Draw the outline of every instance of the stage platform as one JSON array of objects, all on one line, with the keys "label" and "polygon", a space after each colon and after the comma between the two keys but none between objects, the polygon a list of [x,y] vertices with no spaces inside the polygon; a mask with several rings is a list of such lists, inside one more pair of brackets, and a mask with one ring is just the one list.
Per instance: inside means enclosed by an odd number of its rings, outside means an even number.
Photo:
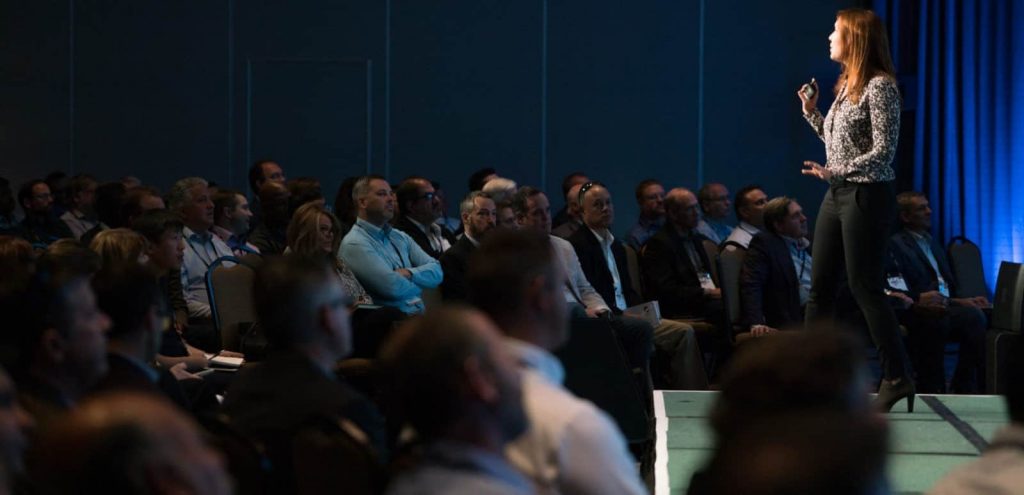
[{"label": "stage platform", "polygon": [[[908,494],[923,493],[953,467],[976,458],[997,429],[1008,423],[1008,416],[1003,399],[998,396],[918,395],[914,413],[906,413],[905,401],[898,402],[888,416],[892,430],[889,464],[889,476],[895,493]],[[657,419],[657,458],[655,468],[655,495],[680,495],[685,493],[692,473],[704,464],[713,446],[713,438],[706,421],[706,414],[716,396],[716,392],[655,391],[655,404]]]}]

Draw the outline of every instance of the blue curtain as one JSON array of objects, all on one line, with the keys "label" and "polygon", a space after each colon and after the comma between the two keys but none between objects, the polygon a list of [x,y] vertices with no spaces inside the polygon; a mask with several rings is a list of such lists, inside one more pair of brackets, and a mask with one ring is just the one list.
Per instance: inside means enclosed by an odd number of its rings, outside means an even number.
[{"label": "blue curtain", "polygon": [[872,8],[888,22],[898,72],[904,84],[907,110],[913,113],[913,187],[929,196],[934,213],[933,234],[945,240],[957,235],[965,236],[980,245],[989,286],[993,288],[999,263],[1003,260],[1024,261],[1024,0],[874,0]]}]

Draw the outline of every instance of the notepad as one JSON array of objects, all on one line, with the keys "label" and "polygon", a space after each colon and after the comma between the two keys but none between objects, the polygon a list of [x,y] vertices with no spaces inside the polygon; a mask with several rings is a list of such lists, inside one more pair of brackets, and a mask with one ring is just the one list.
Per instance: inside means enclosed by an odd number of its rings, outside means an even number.
[{"label": "notepad", "polygon": [[240,368],[244,362],[244,358],[220,356],[210,357],[209,362],[210,366],[216,366],[228,368]]},{"label": "notepad", "polygon": [[649,322],[653,327],[657,327],[661,322],[660,307],[658,301],[649,301],[626,309],[623,313],[627,316],[639,318]]}]

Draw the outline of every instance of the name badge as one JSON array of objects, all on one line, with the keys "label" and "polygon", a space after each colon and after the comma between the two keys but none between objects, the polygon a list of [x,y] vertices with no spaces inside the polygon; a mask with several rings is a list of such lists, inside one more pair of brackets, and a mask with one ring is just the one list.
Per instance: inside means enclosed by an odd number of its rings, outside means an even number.
[{"label": "name badge", "polygon": [[711,276],[708,272],[701,272],[698,276],[702,288],[708,290],[716,288],[715,284]]},{"label": "name badge", "polygon": [[897,276],[892,276],[887,279],[888,286],[896,290],[904,291],[909,292],[908,287],[904,279],[901,275],[895,275]]}]

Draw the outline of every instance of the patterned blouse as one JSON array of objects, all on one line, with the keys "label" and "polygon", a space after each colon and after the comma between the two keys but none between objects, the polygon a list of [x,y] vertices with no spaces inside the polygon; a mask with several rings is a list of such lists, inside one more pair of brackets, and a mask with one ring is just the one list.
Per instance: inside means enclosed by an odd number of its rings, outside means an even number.
[{"label": "patterned blouse", "polygon": [[804,117],[825,144],[827,161],[825,166],[833,175],[830,182],[834,184],[845,180],[858,183],[869,183],[891,181],[895,178],[891,164],[894,158],[899,133],[901,101],[896,82],[887,76],[875,76],[869,81],[862,94],[859,103],[855,104],[847,98],[845,88],[839,93],[825,118],[818,109]]}]

